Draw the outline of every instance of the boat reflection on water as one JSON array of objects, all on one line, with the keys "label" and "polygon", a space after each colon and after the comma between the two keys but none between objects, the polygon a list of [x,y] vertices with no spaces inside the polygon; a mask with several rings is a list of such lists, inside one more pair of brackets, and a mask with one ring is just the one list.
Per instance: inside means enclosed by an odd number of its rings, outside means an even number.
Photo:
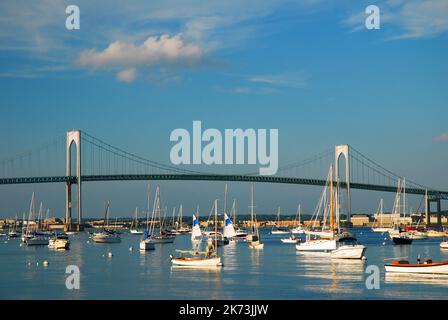
[{"label": "boat reflection on water", "polygon": [[306,278],[304,289],[314,292],[332,294],[341,293],[353,295],[353,294],[362,293],[364,285],[359,286],[359,283],[364,283],[365,260],[337,260],[331,259],[331,253],[322,253],[310,252],[305,254],[300,252],[296,253],[297,273],[300,277]]},{"label": "boat reflection on water", "polygon": [[393,272],[394,273],[385,272],[385,283],[392,284],[412,284],[410,283],[419,284],[426,284],[442,286],[448,286],[448,275],[444,274],[416,274]]}]

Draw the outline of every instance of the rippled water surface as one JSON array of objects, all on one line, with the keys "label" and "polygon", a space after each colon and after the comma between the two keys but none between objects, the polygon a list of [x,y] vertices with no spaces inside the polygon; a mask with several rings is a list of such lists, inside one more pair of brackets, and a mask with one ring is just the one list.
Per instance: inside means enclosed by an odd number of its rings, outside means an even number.
[{"label": "rippled water surface", "polygon": [[[225,267],[215,270],[194,270],[172,269],[169,260],[170,253],[175,255],[175,249],[191,249],[190,235],[178,236],[173,244],[156,244],[156,250],[142,253],[138,250],[140,236],[123,234],[121,244],[95,244],[90,241],[87,232],[71,238],[71,249],[67,251],[54,251],[45,246],[33,247],[20,246],[20,239],[0,239],[0,298],[5,299],[336,299],[446,299],[448,295],[448,277],[421,276],[417,277],[384,275],[384,258],[407,257],[414,261],[419,253],[422,258],[428,257],[435,261],[448,260],[448,251],[442,251],[439,247],[440,239],[416,241],[410,246],[395,246],[383,235],[364,229],[354,229],[359,241],[368,247],[365,261],[347,261],[297,254],[294,245],[281,243],[280,236],[269,235],[269,230],[262,230],[262,237],[265,247],[260,251],[248,249],[246,242],[231,243],[220,250]],[[81,271],[80,290],[68,290],[65,285],[66,277],[65,270],[68,265],[77,265]],[[377,265],[380,270],[380,290],[367,290],[365,283],[369,274],[365,273],[367,265]],[[50,264],[46,267],[42,266],[45,260]],[[112,252],[113,256],[109,258],[107,252]]]}]

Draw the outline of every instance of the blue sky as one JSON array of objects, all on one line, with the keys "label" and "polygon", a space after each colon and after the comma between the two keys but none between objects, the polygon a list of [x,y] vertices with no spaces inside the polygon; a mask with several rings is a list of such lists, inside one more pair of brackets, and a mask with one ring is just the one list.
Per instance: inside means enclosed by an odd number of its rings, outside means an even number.
[{"label": "blue sky", "polygon": [[[364,27],[365,9],[372,2],[311,0],[301,1],[179,1],[85,2],[47,1],[38,2],[18,1],[0,3],[0,91],[1,95],[0,146],[2,159],[74,128],[79,128],[125,149],[160,162],[169,163],[169,133],[176,128],[191,128],[192,120],[201,120],[204,126],[218,128],[279,128],[279,165],[305,158],[340,143],[348,143],[393,171],[435,188],[447,189],[446,162],[448,158],[447,98],[448,4],[442,0],[414,1],[375,1],[381,11],[381,30],[368,30]],[[84,209],[91,216],[100,216],[104,200],[115,197],[124,190],[130,196],[116,204],[116,212],[127,212],[144,200],[145,184],[111,183],[90,187]],[[16,186],[0,188],[0,212],[9,213],[26,209],[31,190],[36,190],[55,212],[63,211],[63,186]],[[291,213],[301,198],[309,211],[313,209],[319,193],[319,188],[260,185],[260,211],[270,212],[280,204]],[[223,184],[214,184],[212,188],[202,183],[164,183],[168,206],[183,202],[191,211],[199,201],[205,208],[215,198],[222,195]],[[81,12],[81,29],[69,31],[65,27],[65,6],[77,3]],[[380,194],[361,193],[353,200],[355,211],[374,210]],[[246,207],[247,186],[235,185],[232,189],[241,197],[242,207]],[[199,200],[189,186],[201,191],[204,199]],[[264,197],[275,193],[275,198]]]}]

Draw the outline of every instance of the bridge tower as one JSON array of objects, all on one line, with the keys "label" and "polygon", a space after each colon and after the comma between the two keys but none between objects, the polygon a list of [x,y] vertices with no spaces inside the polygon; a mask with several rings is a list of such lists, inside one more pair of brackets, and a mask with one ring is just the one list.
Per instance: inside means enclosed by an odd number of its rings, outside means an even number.
[{"label": "bridge tower", "polygon": [[[429,226],[431,225],[431,214],[437,213],[437,226],[442,226],[442,219],[441,221],[442,216],[441,201],[440,197],[436,196],[432,196],[434,197],[427,197],[427,201],[426,206],[427,209],[426,214],[426,225]],[[431,203],[435,203],[437,207],[437,211],[431,211]]]},{"label": "bridge tower", "polygon": [[76,211],[77,218],[76,225],[73,224],[72,219],[71,213],[72,205],[72,193],[71,191],[72,183],[70,180],[66,182],[66,223],[65,230],[72,230],[76,226],[76,231],[81,231],[82,225],[81,188],[82,185],[81,180],[81,134],[80,130],[76,130],[72,131],[68,131],[66,139],[66,174],[69,178],[72,176],[71,167],[71,147],[74,142],[76,149],[76,165],[77,187]]},{"label": "bridge tower", "polygon": [[[335,169],[336,181],[340,181],[340,175],[339,160],[341,155],[343,155],[345,159],[345,173],[346,193],[346,205],[347,219],[347,223],[351,223],[351,207],[350,186],[350,182],[349,149],[349,145],[335,145]],[[338,193],[338,197],[340,196]]]}]

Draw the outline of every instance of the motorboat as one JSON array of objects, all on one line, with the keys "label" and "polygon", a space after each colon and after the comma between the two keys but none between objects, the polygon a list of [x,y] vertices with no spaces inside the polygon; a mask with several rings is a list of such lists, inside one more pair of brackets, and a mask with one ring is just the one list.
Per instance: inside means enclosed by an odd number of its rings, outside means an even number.
[{"label": "motorboat", "polygon": [[48,247],[51,248],[59,250],[69,249],[70,243],[68,236],[65,234],[56,234],[55,236],[49,239]]},{"label": "motorboat", "polygon": [[400,260],[392,261],[392,263],[384,265],[386,272],[412,273],[433,274],[448,274],[448,261],[437,262],[433,262],[432,260],[428,259],[421,263],[415,263],[411,264],[406,260]]},{"label": "motorboat", "polygon": [[358,243],[355,238],[345,238],[338,241],[337,248],[331,252],[331,258],[336,259],[362,259],[367,248],[363,245],[359,244]]},{"label": "motorboat", "polygon": [[441,242],[440,244],[440,248],[443,249],[448,249],[448,241],[444,241],[446,242]]},{"label": "motorboat", "polygon": [[115,232],[114,230],[104,229],[103,231],[96,233],[92,236],[92,240],[97,243],[120,243],[121,241],[120,235]]}]

